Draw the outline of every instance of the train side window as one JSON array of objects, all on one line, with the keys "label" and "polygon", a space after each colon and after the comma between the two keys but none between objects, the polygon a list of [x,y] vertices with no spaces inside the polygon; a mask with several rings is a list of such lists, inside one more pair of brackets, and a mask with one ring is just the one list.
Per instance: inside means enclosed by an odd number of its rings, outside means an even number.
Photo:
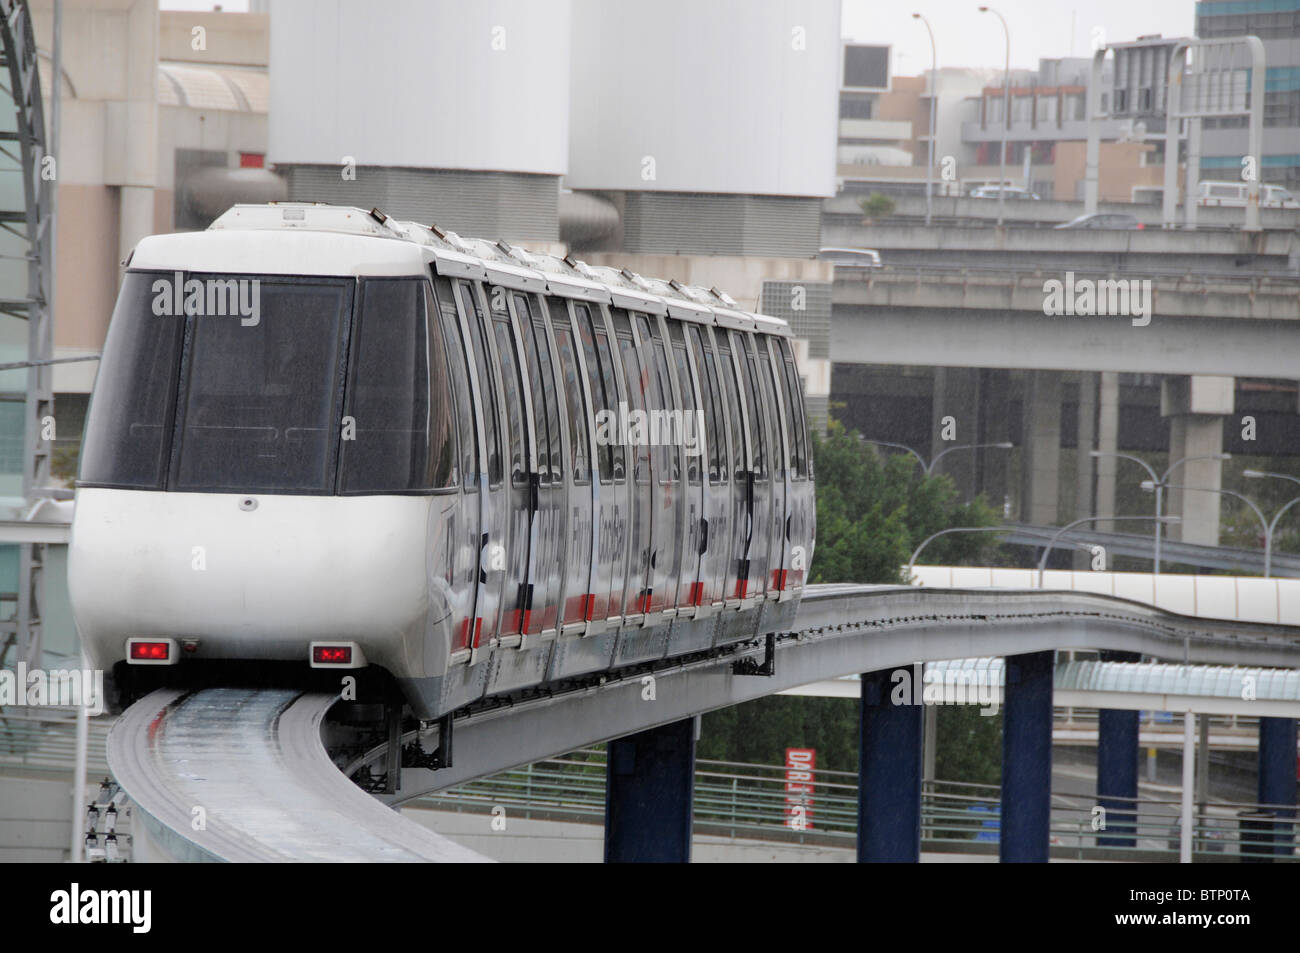
[{"label": "train side window", "polygon": [[733,343],[740,368],[746,402],[749,412],[749,434],[753,450],[753,461],[754,479],[760,483],[766,480],[768,471],[766,417],[764,404],[755,373],[753,357],[745,343],[747,335],[743,332],[733,332]]},{"label": "train side window", "polygon": [[681,396],[680,407],[682,420],[681,429],[686,465],[688,482],[692,485],[699,485],[701,481],[701,459],[704,452],[704,446],[706,426],[704,422],[705,412],[697,403],[681,322],[669,320],[669,330],[673,348],[674,363],[679,391]]},{"label": "train side window", "polygon": [[607,408],[613,416],[610,425],[615,428],[615,435],[609,435],[613,478],[615,483],[623,483],[626,477],[626,462],[625,449],[621,440],[615,438],[618,432],[618,424],[620,404],[617,378],[614,363],[614,357],[607,332],[598,325],[595,334],[607,404]]},{"label": "train side window", "polygon": [[443,278],[438,278],[433,282],[451,377],[451,383],[456,402],[455,414],[459,431],[460,461],[460,480],[467,492],[477,492],[478,457],[472,404],[469,390],[464,347],[458,323],[457,308],[451,282]]},{"label": "train side window", "polygon": [[754,337],[753,341],[756,351],[756,370],[768,405],[769,433],[772,440],[774,468],[784,478],[788,469],[792,475],[795,462],[794,423],[794,412],[782,384],[783,375],[770,347],[776,339],[765,334]]},{"label": "train side window", "polygon": [[496,388],[483,328],[485,316],[478,302],[475,287],[466,282],[458,282],[459,298],[470,332],[480,391],[484,406],[484,429],[487,448],[488,480],[491,487],[501,486],[503,472],[499,425],[499,412]]},{"label": "train side window", "polygon": [[[553,401],[553,389],[549,356],[543,332],[542,336],[542,359],[539,360],[538,337],[531,308],[526,295],[516,294],[514,299],[523,337],[530,382],[537,448],[537,462],[540,485],[550,485],[552,477],[549,417],[555,414],[553,403],[546,399],[548,393]],[[555,449],[555,455],[558,460],[559,449],[558,445]]]},{"label": "train side window", "polygon": [[[354,319],[341,444],[340,493],[408,492],[446,487],[452,457],[443,455],[448,445],[454,446],[454,418],[446,409],[450,399],[444,350],[439,332],[429,336],[428,283],[420,280],[370,278],[360,282],[360,306]],[[438,462],[441,474],[432,472]]]},{"label": "train side window", "polygon": [[493,325],[500,365],[507,412],[507,424],[510,447],[511,484],[518,486],[526,483],[528,470],[524,446],[524,425],[522,417],[522,387],[515,347],[515,342],[508,317],[494,317]]},{"label": "train side window", "polygon": [[792,358],[788,340],[777,339],[779,354],[779,364],[783,368],[786,403],[794,433],[792,445],[792,463],[795,479],[806,479],[808,475],[808,459],[807,426],[803,401],[803,390]]},{"label": "train side window", "polygon": [[656,447],[658,481],[664,484],[676,483],[680,478],[680,464],[676,445],[681,435],[675,432],[672,393],[666,354],[662,338],[658,331],[657,323],[653,328],[647,316],[637,314],[637,327],[648,359],[653,365],[648,369],[648,411],[646,419],[647,440]]},{"label": "train side window", "polygon": [[[587,383],[596,425],[597,456],[601,483],[610,483],[613,478],[613,450],[610,430],[616,418],[617,391],[609,392],[606,388],[606,378],[602,373],[601,360],[597,355],[595,337],[589,305],[574,303],[574,314],[578,336],[581,343],[587,374]],[[604,350],[604,360],[608,361],[607,343]]]},{"label": "train side window", "polygon": [[731,440],[731,463],[734,481],[740,482],[745,480],[747,471],[744,428],[737,381],[726,332],[719,331],[717,338],[717,352],[726,399]]},{"label": "train side window", "polygon": [[695,358],[697,376],[702,390],[701,401],[704,411],[705,426],[708,444],[708,456],[709,478],[711,484],[725,483],[727,471],[723,416],[713,353],[706,350],[705,340],[698,325],[688,325]]},{"label": "train side window", "polygon": [[572,332],[566,317],[562,321],[553,317],[553,327],[557,355],[560,364],[570,437],[570,460],[574,484],[586,484],[590,477],[588,466],[588,437],[586,412]]},{"label": "train side window", "polygon": [[[642,371],[627,312],[615,309],[613,317],[618,346],[621,354],[628,393],[629,441],[632,445],[633,463],[632,461],[633,477],[639,485],[650,481],[650,463],[649,446],[644,424],[644,413],[647,400],[648,375]],[[633,431],[631,420],[634,414],[641,420],[642,426]]]}]

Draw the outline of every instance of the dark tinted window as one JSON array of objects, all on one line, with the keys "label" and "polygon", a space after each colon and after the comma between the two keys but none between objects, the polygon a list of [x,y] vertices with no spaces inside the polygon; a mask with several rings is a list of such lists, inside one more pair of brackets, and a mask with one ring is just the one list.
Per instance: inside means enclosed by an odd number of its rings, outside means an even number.
[{"label": "dark tinted window", "polygon": [[500,440],[497,396],[491,360],[483,330],[484,314],[477,304],[475,289],[467,283],[458,282],[458,293],[466,323],[469,327],[480,396],[484,409],[483,420],[487,450],[487,463],[489,486],[499,486],[502,480],[503,467]]},{"label": "dark tinted window", "polygon": [[342,493],[405,492],[454,486],[455,422],[442,337],[436,327],[430,335],[427,317],[428,283],[420,279],[368,279],[361,283],[358,315],[354,330],[341,446]]},{"label": "dark tinted window", "polygon": [[746,405],[748,412],[748,425],[755,480],[762,481],[767,477],[767,442],[765,438],[765,418],[761,398],[761,393],[756,385],[752,357],[747,351],[745,334],[733,331],[733,340],[741,371]]},{"label": "dark tinted window", "polygon": [[735,480],[742,481],[747,473],[744,430],[742,424],[742,416],[735,372],[727,341],[727,332],[719,330],[717,337],[719,368],[725,390],[731,441],[731,464]]},{"label": "dark tinted window", "polygon": [[517,486],[527,481],[528,468],[525,454],[524,429],[522,414],[522,388],[515,348],[515,343],[508,318],[494,318],[493,322],[505,396],[509,436],[511,480]]},{"label": "dark tinted window", "polygon": [[[614,360],[607,333],[604,329],[598,327],[596,331],[596,339],[607,408],[614,416],[610,426],[617,430],[617,419],[620,404]],[[626,477],[625,446],[615,438],[611,438],[611,452],[613,477],[615,481],[621,483]]]},{"label": "dark tinted window", "polygon": [[563,391],[569,428],[572,476],[575,483],[585,483],[590,477],[588,466],[588,437],[585,406],[571,329],[557,322],[554,327],[557,354],[563,380]]},{"label": "dark tinted window", "polygon": [[601,373],[600,361],[597,355],[591,316],[588,305],[575,303],[574,310],[577,329],[582,348],[593,412],[595,416],[597,451],[601,481],[607,483],[611,481],[613,472],[613,452],[612,441],[613,422],[617,408],[611,404],[611,397],[606,392],[605,379]]},{"label": "dark tinted window", "polygon": [[175,389],[184,316],[154,315],[152,304],[156,294],[167,294],[174,277],[170,274],[128,272],[124,279],[107,336],[86,427],[79,478],[82,483],[146,489],[162,489],[165,477],[171,410]]},{"label": "dark tinted window", "polygon": [[535,318],[526,297],[522,295],[515,295],[516,310],[525,339],[526,356],[531,386],[534,422],[537,441],[538,471],[542,485],[560,482],[562,478],[560,426],[556,401],[553,370],[545,327],[539,312]]},{"label": "dark tinted window", "polygon": [[[259,315],[256,324],[248,324],[237,314],[204,314],[192,316],[176,476],[170,486],[180,490],[229,490],[235,492],[288,489],[308,493],[330,492],[336,432],[340,335],[351,304],[352,280],[261,278],[249,279]],[[188,280],[226,280],[224,276],[190,275]]]},{"label": "dark tinted window", "polygon": [[[631,446],[634,479],[639,483],[647,483],[650,478],[650,461],[647,429],[644,414],[647,401],[648,374],[642,372],[641,365],[626,312],[615,310],[612,314],[617,340],[623,363],[624,376],[628,393],[628,439]],[[639,419],[640,427],[633,426]]]},{"label": "dark tinted window", "polygon": [[716,360],[711,351],[706,351],[707,332],[702,332],[698,326],[690,325],[691,341],[695,355],[697,376],[704,391],[702,398],[705,410],[705,418],[708,443],[709,478],[711,483],[726,482],[727,467],[726,458],[725,420],[716,372]]},{"label": "dark tinted window", "polygon": [[440,278],[435,280],[435,293],[451,377],[451,384],[456,402],[455,411],[459,434],[461,477],[468,492],[475,492],[478,486],[477,437],[467,375],[464,345],[457,315],[457,310],[450,281]]},{"label": "dark tinted window", "polygon": [[676,321],[668,321],[673,348],[674,366],[680,399],[683,425],[683,454],[686,460],[687,479],[692,484],[699,484],[701,479],[701,461],[704,450],[705,437],[704,410],[698,410],[681,324]]},{"label": "dark tinted window", "polygon": [[803,401],[803,389],[794,364],[788,342],[783,339],[780,343],[781,363],[784,369],[785,394],[790,417],[795,433],[792,449],[792,465],[796,479],[806,478],[808,474],[808,461],[807,426]]}]

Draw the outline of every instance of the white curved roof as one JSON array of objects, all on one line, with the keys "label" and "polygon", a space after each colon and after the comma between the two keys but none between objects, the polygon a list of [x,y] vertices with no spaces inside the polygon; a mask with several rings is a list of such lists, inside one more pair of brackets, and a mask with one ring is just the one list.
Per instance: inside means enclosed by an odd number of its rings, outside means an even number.
[{"label": "white curved roof", "polygon": [[503,286],[528,291],[540,291],[707,323],[758,329],[771,335],[792,336],[786,320],[742,311],[725,292],[588,264],[575,258],[532,253],[507,243],[465,238],[437,227],[402,221],[358,208],[307,203],[236,204],[202,232],[152,236],[140,241],[128,265],[139,270],[208,270],[227,273],[341,275],[422,275],[431,263],[440,274],[483,279]]}]

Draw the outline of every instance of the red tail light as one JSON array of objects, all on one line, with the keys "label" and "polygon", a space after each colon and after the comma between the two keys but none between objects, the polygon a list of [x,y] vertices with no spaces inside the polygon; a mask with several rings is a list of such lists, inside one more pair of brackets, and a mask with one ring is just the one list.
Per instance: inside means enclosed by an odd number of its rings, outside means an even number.
[{"label": "red tail light", "polygon": [[130,656],[131,660],[150,661],[168,661],[170,657],[170,641],[137,641],[130,644]]},{"label": "red tail light", "polygon": [[350,665],[352,661],[352,650],[350,646],[314,646],[313,651],[313,662],[317,664],[337,664]]}]

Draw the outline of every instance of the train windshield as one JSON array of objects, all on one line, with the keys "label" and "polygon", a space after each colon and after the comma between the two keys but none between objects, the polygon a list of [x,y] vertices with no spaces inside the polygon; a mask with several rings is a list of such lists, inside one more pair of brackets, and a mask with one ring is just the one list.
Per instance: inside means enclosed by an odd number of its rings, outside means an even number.
[{"label": "train windshield", "polygon": [[[451,412],[433,388],[445,383],[445,372],[430,376],[424,280],[209,275],[133,272],[126,275],[108,335],[86,432],[80,478],[82,485],[185,491],[326,494],[337,492],[410,492],[445,485],[452,480],[444,444]],[[342,481],[338,469],[341,443],[346,464]],[[363,302],[364,314],[353,314],[354,302]]]}]

